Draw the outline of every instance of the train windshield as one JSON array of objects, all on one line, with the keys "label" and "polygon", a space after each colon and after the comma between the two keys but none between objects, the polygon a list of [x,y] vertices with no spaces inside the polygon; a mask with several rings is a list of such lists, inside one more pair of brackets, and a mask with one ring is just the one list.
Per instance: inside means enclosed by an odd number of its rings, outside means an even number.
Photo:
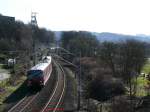
[{"label": "train windshield", "polygon": [[27,72],[27,76],[28,78],[37,77],[41,77],[43,73],[42,72],[41,70],[31,70]]}]

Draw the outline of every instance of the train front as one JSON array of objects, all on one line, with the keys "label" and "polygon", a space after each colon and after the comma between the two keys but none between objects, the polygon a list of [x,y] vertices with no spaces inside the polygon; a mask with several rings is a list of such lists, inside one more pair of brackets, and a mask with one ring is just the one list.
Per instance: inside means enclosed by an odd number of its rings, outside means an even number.
[{"label": "train front", "polygon": [[30,87],[43,87],[44,86],[44,82],[43,71],[41,70],[29,70],[27,73],[27,86]]}]

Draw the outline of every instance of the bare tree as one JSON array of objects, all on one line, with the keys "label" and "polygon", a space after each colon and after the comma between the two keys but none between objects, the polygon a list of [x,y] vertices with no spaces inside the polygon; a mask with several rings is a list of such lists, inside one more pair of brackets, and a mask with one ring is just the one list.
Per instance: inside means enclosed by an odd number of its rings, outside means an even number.
[{"label": "bare tree", "polygon": [[101,60],[102,60],[109,66],[112,71],[112,73],[115,77],[116,73],[115,65],[116,63],[115,62],[115,58],[117,51],[117,45],[115,43],[111,42],[106,42],[102,43],[102,45],[100,47],[100,53],[99,51],[100,55],[99,53]]}]

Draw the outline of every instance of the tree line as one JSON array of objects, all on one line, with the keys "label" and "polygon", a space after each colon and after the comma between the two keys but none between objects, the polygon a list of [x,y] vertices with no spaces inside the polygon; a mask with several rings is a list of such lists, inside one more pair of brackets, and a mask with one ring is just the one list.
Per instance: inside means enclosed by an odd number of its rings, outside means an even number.
[{"label": "tree line", "polygon": [[35,45],[38,47],[40,47],[40,45],[44,45],[47,46],[54,42],[55,40],[55,36],[53,32],[44,28],[40,28],[37,26],[33,27],[30,23],[28,24],[24,24],[23,22],[19,21],[12,21],[6,20],[8,19],[1,15],[0,16],[0,51],[8,51],[25,50],[29,50],[29,52],[32,48],[33,40],[37,43]]}]

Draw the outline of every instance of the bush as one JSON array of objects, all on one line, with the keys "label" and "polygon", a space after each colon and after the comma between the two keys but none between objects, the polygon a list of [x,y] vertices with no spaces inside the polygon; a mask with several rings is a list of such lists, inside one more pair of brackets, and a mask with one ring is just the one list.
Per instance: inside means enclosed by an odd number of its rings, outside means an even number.
[{"label": "bush", "polygon": [[2,67],[4,69],[10,69],[10,68],[7,64],[3,64]]},{"label": "bush", "polygon": [[125,93],[125,89],[123,83],[118,79],[116,79],[110,76],[104,76],[106,77],[102,77],[96,78],[89,83],[87,87],[87,90],[89,94],[88,94],[89,96],[88,97],[99,100],[99,101],[103,101],[108,100],[113,97],[119,95],[123,94]]}]

